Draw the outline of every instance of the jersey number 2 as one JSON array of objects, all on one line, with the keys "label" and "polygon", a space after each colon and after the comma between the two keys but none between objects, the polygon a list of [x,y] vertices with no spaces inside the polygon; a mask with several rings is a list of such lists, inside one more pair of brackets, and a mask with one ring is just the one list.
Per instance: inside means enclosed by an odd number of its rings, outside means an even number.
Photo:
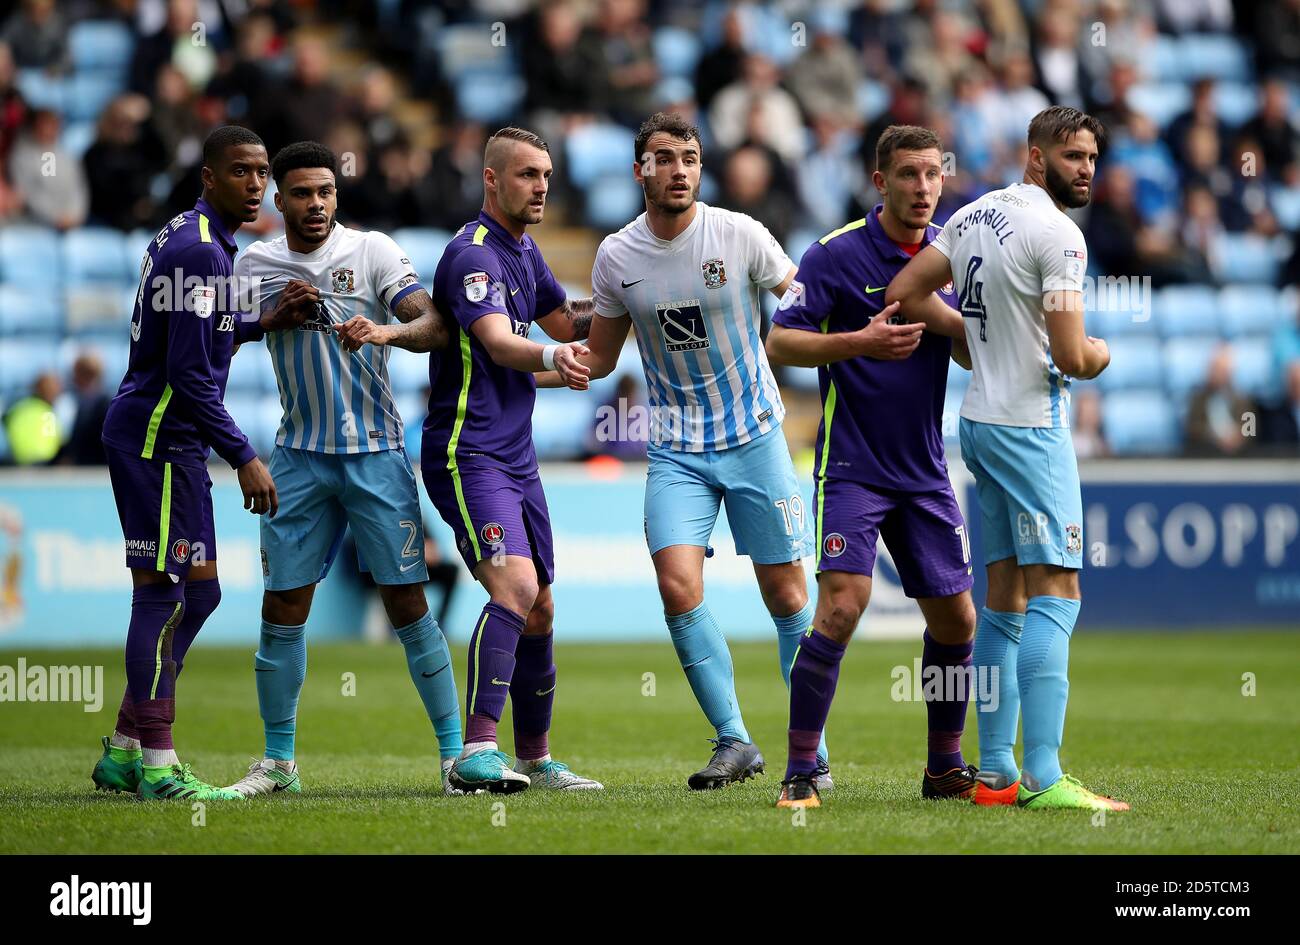
[{"label": "jersey number 2", "polygon": [[972,256],[969,261],[959,299],[960,314],[964,317],[974,317],[979,319],[980,330],[979,335],[981,342],[987,342],[986,330],[987,314],[983,301],[983,280],[976,281],[975,276],[983,262],[981,256]]}]

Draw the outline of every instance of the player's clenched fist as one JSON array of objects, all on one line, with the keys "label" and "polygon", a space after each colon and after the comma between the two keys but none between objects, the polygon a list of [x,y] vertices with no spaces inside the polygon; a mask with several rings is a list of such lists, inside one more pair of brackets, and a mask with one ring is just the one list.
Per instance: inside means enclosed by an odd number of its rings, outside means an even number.
[{"label": "player's clenched fist", "polygon": [[303,280],[290,280],[274,307],[263,313],[260,320],[262,329],[266,331],[273,331],[296,327],[304,322],[308,316],[312,314],[319,299],[319,289]]},{"label": "player's clenched fist", "polygon": [[344,348],[349,351],[356,351],[364,344],[368,343],[380,346],[388,344],[392,338],[393,326],[377,324],[363,315],[357,315],[334,327]]},{"label": "player's clenched fist", "polygon": [[255,457],[237,470],[238,481],[244,497],[244,507],[253,513],[260,515],[268,512],[273,517],[278,509],[278,497],[274,482],[268,470],[259,458]]},{"label": "player's clenched fist", "polygon": [[580,391],[587,390],[591,372],[588,366],[578,361],[578,357],[589,355],[591,351],[579,341],[558,345],[555,354],[555,368],[561,379],[570,389]]},{"label": "player's clenched fist", "polygon": [[919,344],[924,330],[924,324],[919,322],[898,325],[890,324],[889,320],[899,310],[899,302],[894,302],[884,308],[861,329],[850,334],[857,354],[881,360],[901,360],[912,354]]}]

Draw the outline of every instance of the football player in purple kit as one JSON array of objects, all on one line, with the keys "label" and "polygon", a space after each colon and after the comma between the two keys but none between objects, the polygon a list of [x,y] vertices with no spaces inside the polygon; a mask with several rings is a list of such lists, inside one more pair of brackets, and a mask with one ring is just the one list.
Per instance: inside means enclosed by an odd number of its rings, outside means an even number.
[{"label": "football player in purple kit", "polygon": [[[585,388],[590,371],[577,361],[593,317],[591,300],[568,300],[525,228],[542,220],[552,167],[547,143],[526,129],[504,128],[488,139],[484,159],[484,206],[477,219],[462,227],[444,252],[434,277],[432,297],[438,309],[455,317],[458,337],[445,349],[431,354],[429,414],[423,429],[421,473],[433,503],[454,533],[461,556],[490,597],[475,625],[469,648],[465,746],[449,773],[449,782],[459,790],[510,793],[532,787],[551,789],[602,789],[600,782],[581,777],[550,757],[548,739],[556,681],[552,644],[554,562],[550,522],[532,441],[531,420],[535,399],[535,372],[555,370],[570,387]],[[497,728],[508,692],[512,704],[517,765],[497,748]],[[534,321],[559,345],[542,345],[525,337]]]},{"label": "football player in purple kit", "polygon": [[[972,570],[967,532],[948,477],[941,434],[949,356],[965,360],[963,325],[950,284],[940,297],[954,309],[947,336],[925,330],[921,323],[895,324],[898,305],[884,306],[885,288],[916,252],[938,232],[930,223],[943,186],[943,148],[935,132],[915,126],[890,126],[879,139],[874,182],[884,201],[863,218],[827,234],[804,253],[795,279],[775,315],[766,350],[772,363],[818,368],[824,412],[817,440],[815,479],[818,599],[813,625],[802,640],[791,673],[788,765],[778,807],[815,807],[821,804],[814,781],[817,746],[828,715],[843,653],[869,601],[878,537],[885,540],[907,596],[915,598],[926,621],[921,672],[968,680],[976,616],[971,597]],[[975,788],[975,768],[964,761],[960,747],[968,702],[965,685],[954,692],[926,690],[929,739],[921,793],[928,798],[969,797]]]},{"label": "football player in purple kit", "polygon": [[316,291],[303,283],[292,284],[278,306],[254,322],[240,316],[240,295],[233,284],[234,232],[244,223],[256,221],[269,174],[268,154],[259,136],[242,127],[224,125],[208,135],[203,148],[202,195],[193,209],[174,217],[149,244],[141,265],[141,276],[131,324],[131,349],[127,372],[107,412],[102,435],[134,587],[125,654],[127,686],[113,737],[103,739],[104,753],[91,776],[100,790],[133,792],[143,799],[239,799],[239,795],[200,781],[176,756],[171,735],[175,712],[175,682],[190,644],[220,600],[210,480],[205,466],[211,449],[236,470],[247,510],[274,516],[278,502],[272,477],[222,404],[233,349],[249,331],[281,329],[303,320]]}]

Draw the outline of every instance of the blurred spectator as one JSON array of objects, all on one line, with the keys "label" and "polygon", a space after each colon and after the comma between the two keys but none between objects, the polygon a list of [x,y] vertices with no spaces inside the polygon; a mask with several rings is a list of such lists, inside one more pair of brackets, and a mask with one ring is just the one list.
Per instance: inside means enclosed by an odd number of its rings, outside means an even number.
[{"label": "blurred spectator", "polygon": [[1297,156],[1300,151],[1300,130],[1292,113],[1287,85],[1280,80],[1273,79],[1266,82],[1261,89],[1261,103],[1259,113],[1242,127],[1241,134],[1259,144],[1270,177],[1291,186],[1300,186],[1300,168],[1297,164]]},{"label": "blurred spectator", "polygon": [[[219,22],[204,21],[200,16],[197,0],[168,0],[165,22],[158,31],[137,41],[130,71],[130,89],[147,97],[156,87],[158,73],[165,64],[173,64],[196,90],[205,87],[216,71],[217,61],[214,46]],[[202,29],[202,42],[197,42],[196,26]]]},{"label": "blurred spectator", "polygon": [[[1093,15],[1080,25],[1077,48],[1085,80],[1088,86],[1105,81],[1117,63],[1141,62],[1148,51],[1148,47],[1155,30],[1145,0],[1100,0]],[[1085,85],[1082,89],[1085,99],[1091,99],[1092,91]]]},{"label": "blurred spectator", "polygon": [[409,142],[404,135],[400,135],[372,153],[365,174],[350,193],[350,215],[368,227],[386,231],[406,226],[427,225],[420,217],[416,191],[417,182],[427,168],[418,165]]},{"label": "blurred spectator", "polygon": [[1083,108],[1085,102],[1084,73],[1077,47],[1082,35],[1076,9],[1062,5],[1044,4],[1040,7],[1040,13],[1035,34],[1034,60],[1039,78],[1039,85],[1054,104]]},{"label": "blurred spectator", "polygon": [[269,68],[282,51],[282,43],[277,35],[275,20],[270,14],[254,10],[237,25],[235,50],[223,57],[218,70],[209,83],[205,93],[227,101],[229,118],[256,128],[264,125],[263,116],[271,110],[267,93],[273,82]]},{"label": "blurred spectator", "polygon": [[97,124],[97,137],[85,154],[82,162],[90,194],[90,218],[92,223],[127,231],[149,225],[154,212],[151,185],[156,168],[164,162],[162,148],[144,122],[149,115],[149,102],[141,96],[130,94],[115,98],[101,114]]},{"label": "blurred spectator", "polygon": [[1074,411],[1074,418],[1071,425],[1071,430],[1075,452],[1078,459],[1101,458],[1110,455],[1110,449],[1105,439],[1102,427],[1101,399],[1094,387],[1087,387],[1078,391],[1073,395]]},{"label": "blurred spectator", "polygon": [[4,413],[3,420],[12,456],[16,465],[35,465],[48,463],[59,451],[61,440],[60,425],[53,405],[63,390],[58,377],[51,373],[42,373],[34,382],[31,395],[17,401]]},{"label": "blurred spectator", "polygon": [[1298,300],[1291,318],[1279,325],[1273,336],[1274,372],[1275,379],[1282,380],[1293,365],[1300,362],[1300,300]]},{"label": "blurred spectator", "polygon": [[402,133],[394,113],[397,96],[397,89],[394,77],[391,71],[381,66],[371,66],[364,72],[356,94],[355,119],[362,129],[371,148],[386,146],[395,141]]},{"label": "blurred spectator", "polygon": [[1218,269],[1218,246],[1224,231],[1219,215],[1218,204],[1211,192],[1203,186],[1194,185],[1185,191],[1184,202],[1184,221],[1182,229],[1182,245],[1186,253],[1189,267],[1188,281],[1208,283],[1214,281],[1212,273]]},{"label": "blurred spectator", "polygon": [[1280,404],[1261,410],[1259,436],[1262,445],[1274,447],[1294,447],[1300,444],[1300,360],[1293,360],[1288,366],[1283,376],[1283,397]]},{"label": "blurred spectator", "polygon": [[270,90],[271,106],[263,120],[264,124],[255,129],[263,138],[271,157],[287,144],[304,140],[323,141],[337,116],[348,112],[348,102],[329,75],[329,51],[322,40],[301,34],[295,41],[293,49],[293,70],[288,80]]},{"label": "blurred spectator", "polygon": [[1135,187],[1135,204],[1144,221],[1169,226],[1177,209],[1179,197],[1177,168],[1167,146],[1160,140],[1158,128],[1151,119],[1139,113],[1131,113],[1127,125],[1113,133],[1114,141],[1107,158],[1107,168],[1126,167],[1133,175]]},{"label": "blurred spectator", "polygon": [[968,48],[968,25],[959,14],[929,2],[917,11],[913,35],[903,62],[903,69],[919,77],[926,86],[930,97],[944,102],[951,97],[957,78],[976,63]]},{"label": "blurred spectator", "polygon": [[67,25],[53,0],[22,0],[21,6],[10,15],[0,33],[0,40],[11,48],[16,67],[24,69],[40,69],[52,74],[59,74],[68,71],[70,64],[67,45]]},{"label": "blurred spectator", "polygon": [[745,27],[740,5],[736,4],[727,10],[722,23],[722,41],[720,45],[703,53],[696,66],[695,79],[696,100],[701,111],[707,111],[720,91],[741,78],[745,59],[748,54],[745,41]]},{"label": "blurred spectator", "polygon": [[1229,164],[1231,188],[1228,198],[1220,202],[1220,212],[1226,227],[1233,231],[1253,231],[1262,235],[1271,235],[1277,228],[1271,213],[1266,181],[1271,173],[1267,159],[1258,143],[1247,137],[1239,137],[1232,150]]},{"label": "blurred spectator", "polygon": [[5,160],[24,122],[26,111],[26,105],[16,85],[16,67],[8,44],[0,42],[0,163]]},{"label": "blurred spectator", "polygon": [[27,216],[34,221],[64,230],[84,224],[88,208],[88,187],[80,162],[60,146],[61,119],[55,111],[37,108],[29,113],[27,125],[14,144],[9,159],[10,177]]},{"label": "blurred spectator", "polygon": [[727,157],[723,165],[721,193],[719,203],[724,208],[747,214],[764,224],[781,245],[785,245],[794,223],[796,205],[784,188],[776,185],[775,157],[756,145],[747,145],[739,148]]},{"label": "blurred spectator", "polygon": [[1256,4],[1244,9],[1245,15],[1253,15],[1255,27],[1253,31],[1258,69],[1261,74],[1279,76],[1295,81],[1300,80],[1300,0],[1276,0],[1272,2]]},{"label": "blurred spectator", "polygon": [[616,122],[636,128],[654,108],[653,95],[660,75],[651,43],[652,33],[645,20],[645,0],[600,0],[595,24],[580,39],[579,46],[585,50],[585,58],[597,65],[596,71],[587,78],[593,84],[597,102]]},{"label": "blurred spectator", "polygon": [[862,79],[862,72],[855,51],[842,37],[837,19],[824,12],[812,15],[812,42],[787,70],[786,83],[810,120],[820,116],[829,116],[842,126],[851,127],[859,123],[857,100],[858,86]]},{"label": "blurred spectator", "polygon": [[1193,86],[1193,95],[1191,107],[1172,121],[1164,134],[1175,159],[1184,172],[1192,170],[1195,163],[1192,158],[1193,134],[1199,129],[1213,134],[1213,139],[1219,147],[1219,152],[1209,156],[1213,165],[1221,164],[1225,156],[1223,145],[1228,139],[1228,128],[1217,115],[1214,97],[1216,85],[1213,79],[1205,78],[1197,81]]},{"label": "blurred spectator", "polygon": [[592,48],[579,43],[582,32],[582,19],[575,5],[569,0],[555,0],[542,6],[536,14],[536,41],[523,43],[520,53],[524,79],[526,84],[525,109],[531,116],[539,112],[554,115],[589,113],[592,109],[591,84],[601,65],[590,58]]},{"label": "blurred spectator", "polygon": [[997,125],[996,123],[997,145],[1006,150],[1011,150],[1025,140],[1030,121],[1040,112],[1050,106],[1051,102],[1043,92],[1034,86],[1035,75],[1033,62],[1026,50],[1013,47],[1003,55],[998,71],[998,85],[995,93]]},{"label": "blurred spectator", "polygon": [[426,214],[425,224],[453,231],[476,216],[483,199],[483,156],[487,132],[481,124],[462,120],[454,126],[443,145],[432,153],[429,173],[420,184],[421,202]]},{"label": "blurred spectator", "polygon": [[[889,126],[897,124],[919,125],[924,123],[926,111],[926,94],[924,84],[910,74],[903,74],[895,79],[891,89],[891,102],[887,109],[867,126],[858,145],[858,155],[865,175],[868,179],[876,168],[876,146],[880,137]],[[875,205],[875,193],[873,189],[867,203],[862,208],[864,212]]]},{"label": "blurred spectator", "polygon": [[1199,32],[1230,32],[1233,24],[1233,10],[1231,0],[1155,0],[1160,25],[1173,33]]},{"label": "blurred spectator", "polygon": [[[975,65],[958,77],[955,86],[955,99],[951,111],[952,134],[950,139],[953,153],[959,156],[960,170],[983,182],[994,182],[1002,156],[1001,142],[1004,118],[1002,98],[994,94],[985,69],[979,65]],[[1024,137],[1027,122],[1021,129],[1017,137]]]},{"label": "blurred spectator", "polygon": [[1254,409],[1251,401],[1232,386],[1233,354],[1230,345],[1222,344],[1215,352],[1210,362],[1206,380],[1192,395],[1188,407],[1185,448],[1189,455],[1210,456],[1233,456],[1239,454],[1248,444],[1243,432],[1244,415]]},{"label": "blurred spectator", "polygon": [[792,166],[802,157],[804,150],[804,136],[801,116],[797,103],[791,94],[779,86],[780,73],[775,63],[764,56],[756,54],[746,57],[742,78],[721,90],[714,99],[708,114],[717,146],[723,150],[731,150],[738,147],[748,139],[768,146]]},{"label": "blurred spectator", "polygon": [[194,92],[179,71],[169,64],[159,70],[156,90],[151,109],[145,100],[145,113],[148,117],[147,125],[140,130],[143,137],[158,148],[158,153],[150,156],[153,168],[181,168],[187,166],[201,156],[202,140],[202,125],[195,108]]},{"label": "blurred spectator", "polygon": [[82,351],[73,363],[72,380],[76,402],[76,411],[70,438],[63,448],[60,460],[77,466],[106,465],[106,458],[101,437],[105,417],[112,397],[104,388],[104,366],[98,355],[90,351]]},{"label": "blurred spectator", "polygon": [[[867,184],[855,154],[855,136],[850,129],[841,126],[830,116],[818,116],[813,119],[813,148],[796,170],[798,191],[807,223],[821,235],[843,225],[851,203]],[[796,255],[805,247],[790,247]]]}]

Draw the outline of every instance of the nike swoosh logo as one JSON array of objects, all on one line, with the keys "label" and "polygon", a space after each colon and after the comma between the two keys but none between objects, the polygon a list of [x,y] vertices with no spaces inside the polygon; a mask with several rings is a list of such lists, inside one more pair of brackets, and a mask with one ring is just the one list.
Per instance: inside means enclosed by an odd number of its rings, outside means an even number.
[{"label": "nike swoosh logo", "polygon": [[510,292],[511,297],[512,297],[518,293],[519,289],[511,289]]},{"label": "nike swoosh logo", "polygon": [[437,675],[446,670],[447,666],[444,666],[439,670],[432,673],[428,673],[422,672],[421,674],[423,678],[431,678]]},{"label": "nike swoosh logo", "polygon": [[421,563],[422,562],[417,561],[407,565],[399,567],[399,572],[403,573]]},{"label": "nike swoosh logo", "polygon": [[494,677],[490,681],[492,685],[504,686],[508,686],[511,684],[508,682],[502,681]]},{"label": "nike swoosh logo", "polygon": [[541,697],[546,695],[554,691],[556,687],[555,684],[547,690],[543,691],[536,691],[535,694],[536,696]]},{"label": "nike swoosh logo", "polygon": [[883,291],[888,287],[881,287],[873,288],[869,286],[865,286],[865,291],[867,295],[873,294],[877,292]]},{"label": "nike swoosh logo", "polygon": [[622,281],[621,279],[621,285],[623,289],[629,288],[638,284],[642,281],[644,281],[644,277],[641,279],[639,279],[632,282]]}]

